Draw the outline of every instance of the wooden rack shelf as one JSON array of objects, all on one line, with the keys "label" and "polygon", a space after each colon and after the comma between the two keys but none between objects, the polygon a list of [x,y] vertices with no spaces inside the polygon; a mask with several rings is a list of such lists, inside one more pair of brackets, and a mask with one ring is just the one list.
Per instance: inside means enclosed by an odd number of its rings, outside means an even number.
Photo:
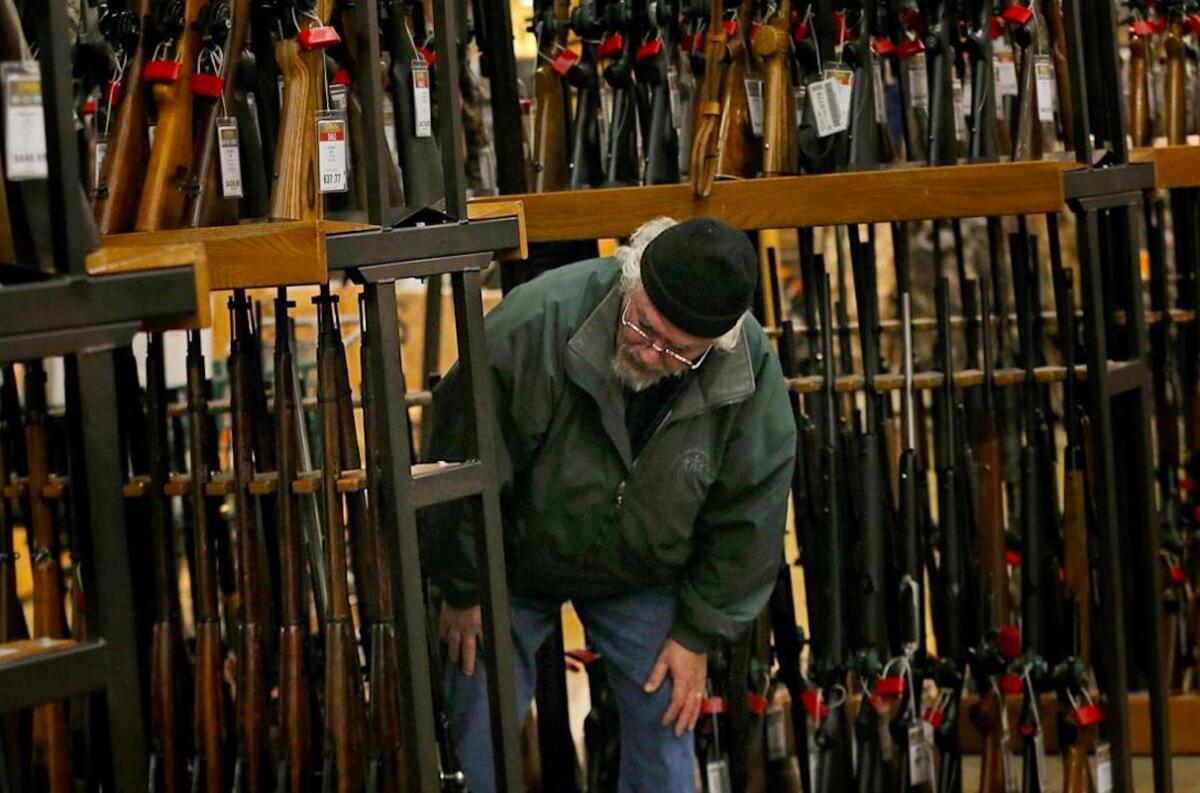
[{"label": "wooden rack shelf", "polygon": [[860,223],[1060,212],[1064,201],[1063,173],[1077,165],[1051,160],[1035,162],[960,165],[939,167],[894,167],[846,173],[718,181],[707,199],[695,199],[690,184],[597,189],[471,199],[470,208],[517,200],[523,204],[528,241],[536,242],[627,236],[646,220],[665,215],[681,220],[701,214],[719,217],[742,229],[830,226]]},{"label": "wooden rack shelf", "polygon": [[1200,146],[1186,145],[1134,149],[1131,153],[1131,162],[1152,163],[1155,168],[1155,187],[1162,189],[1200,187]]},{"label": "wooden rack shelf", "polygon": [[[820,392],[824,386],[824,377],[817,375],[788,378],[788,386],[791,391],[802,394]],[[913,374],[913,386],[915,390],[933,390],[943,386],[944,374],[939,371],[922,371]],[[984,371],[975,369],[956,371],[953,376],[954,387],[960,389],[981,386],[984,382]],[[1064,381],[1067,376],[1067,368],[1060,366],[1044,366],[1035,368],[1035,379],[1040,384],[1050,384]],[[839,375],[835,381],[834,389],[835,393],[850,393],[864,390],[864,378],[862,374]],[[875,391],[882,393],[904,389],[904,375],[896,373],[887,373],[875,376]],[[1007,368],[993,371],[996,386],[1004,387],[1018,384],[1024,381],[1026,374],[1025,369]],[[1075,370],[1077,379],[1086,379],[1086,365],[1076,365]],[[1110,372],[1121,371],[1123,363],[1111,363]]]}]

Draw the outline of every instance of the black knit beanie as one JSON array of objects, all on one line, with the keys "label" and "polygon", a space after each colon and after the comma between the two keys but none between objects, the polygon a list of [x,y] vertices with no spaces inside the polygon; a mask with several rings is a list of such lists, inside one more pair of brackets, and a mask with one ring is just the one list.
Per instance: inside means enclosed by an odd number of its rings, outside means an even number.
[{"label": "black knit beanie", "polygon": [[680,330],[697,337],[716,338],[733,328],[740,316],[751,307],[758,276],[758,258],[745,233],[720,220],[707,217],[697,217],[678,224],[666,230],[648,244],[641,258],[642,281],[647,294],[656,309]]}]

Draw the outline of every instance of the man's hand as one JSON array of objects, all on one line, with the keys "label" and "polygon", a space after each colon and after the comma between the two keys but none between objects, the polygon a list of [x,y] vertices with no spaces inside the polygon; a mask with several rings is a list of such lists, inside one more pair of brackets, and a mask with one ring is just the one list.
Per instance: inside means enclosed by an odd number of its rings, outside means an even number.
[{"label": "man's hand", "polygon": [[662,720],[664,727],[674,721],[676,737],[682,736],[684,732],[693,730],[700,714],[700,709],[705,690],[707,674],[707,653],[694,653],[672,639],[667,639],[649,678],[644,687],[646,693],[656,692],[669,673],[673,682],[673,690],[670,704]]},{"label": "man's hand", "polygon": [[462,671],[468,677],[472,676],[474,671],[478,644],[481,638],[482,628],[481,607],[477,606],[465,609],[456,609],[443,602],[440,615],[440,634],[448,647],[448,656],[451,663],[457,664],[461,662]]}]

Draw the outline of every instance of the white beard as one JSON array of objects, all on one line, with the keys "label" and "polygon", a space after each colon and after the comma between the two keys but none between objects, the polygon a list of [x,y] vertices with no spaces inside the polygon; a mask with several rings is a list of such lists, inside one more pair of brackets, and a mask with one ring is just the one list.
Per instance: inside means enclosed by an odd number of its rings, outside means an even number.
[{"label": "white beard", "polygon": [[671,374],[660,367],[646,368],[629,356],[630,346],[618,339],[616,351],[611,359],[611,370],[624,386],[635,392],[640,392],[654,385]]}]

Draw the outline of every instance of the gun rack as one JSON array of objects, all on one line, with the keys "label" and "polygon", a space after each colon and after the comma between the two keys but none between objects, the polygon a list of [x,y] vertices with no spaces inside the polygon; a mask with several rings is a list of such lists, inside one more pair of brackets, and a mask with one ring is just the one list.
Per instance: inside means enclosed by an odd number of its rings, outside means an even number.
[{"label": "gun rack", "polygon": [[1132,162],[1153,164],[1155,171],[1155,189],[1174,189],[1200,186],[1200,146],[1187,145],[1134,149],[1129,156]]}]

